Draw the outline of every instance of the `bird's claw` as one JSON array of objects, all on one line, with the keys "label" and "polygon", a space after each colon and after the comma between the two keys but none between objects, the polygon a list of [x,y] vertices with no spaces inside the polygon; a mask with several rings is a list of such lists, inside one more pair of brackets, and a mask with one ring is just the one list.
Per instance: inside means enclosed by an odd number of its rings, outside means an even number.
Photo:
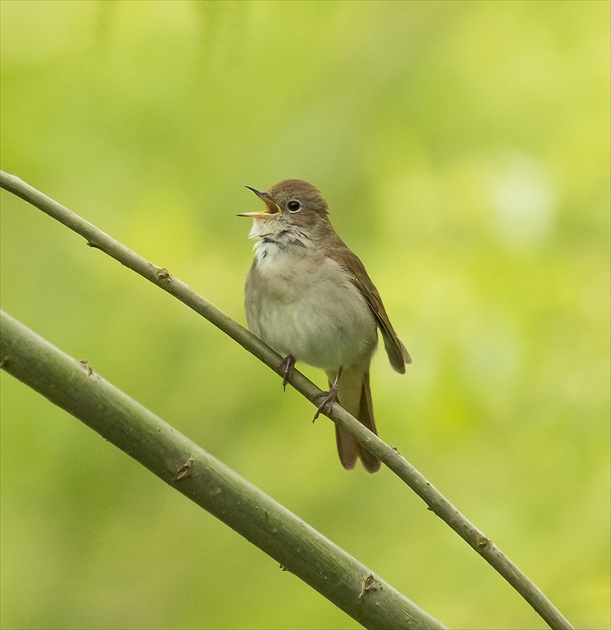
[{"label": "bird's claw", "polygon": [[333,406],[338,400],[337,387],[333,386],[330,390],[326,392],[322,392],[318,397],[324,397],[321,403],[318,407],[313,419],[314,423],[321,413],[325,415],[329,414]]},{"label": "bird's claw", "polygon": [[282,383],[284,391],[286,390],[286,386],[292,377],[296,360],[293,356],[289,354],[282,361],[278,366],[278,370],[283,377]]}]

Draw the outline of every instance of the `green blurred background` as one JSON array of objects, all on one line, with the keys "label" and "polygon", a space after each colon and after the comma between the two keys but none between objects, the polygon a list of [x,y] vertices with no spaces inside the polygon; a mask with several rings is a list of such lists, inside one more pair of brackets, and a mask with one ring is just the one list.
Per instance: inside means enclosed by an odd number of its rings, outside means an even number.
[{"label": "green blurred background", "polygon": [[[242,285],[252,256],[248,222],[234,214],[260,208],[243,184],[265,188],[289,176],[309,180],[324,191],[338,232],[362,258],[382,295],[395,326],[415,360],[405,377],[393,373],[382,351],[373,361],[372,388],[381,436],[394,445],[538,584],[578,628],[609,628],[609,2],[17,2],[2,0],[2,167],[52,196],[150,260],[168,269],[243,324]],[[329,420],[311,423],[312,407],[290,388],[283,395],[279,378],[201,318],[27,204],[2,192],[2,308],[70,355],[88,360],[95,370],[302,517],[444,623],[455,628],[544,628],[544,624],[515,592],[387,469],[375,476],[340,469]],[[2,627],[7,628],[354,628],[358,625],[253,547],[71,417],[4,373],[2,377]],[[322,372],[304,368],[305,373],[322,386]]]}]

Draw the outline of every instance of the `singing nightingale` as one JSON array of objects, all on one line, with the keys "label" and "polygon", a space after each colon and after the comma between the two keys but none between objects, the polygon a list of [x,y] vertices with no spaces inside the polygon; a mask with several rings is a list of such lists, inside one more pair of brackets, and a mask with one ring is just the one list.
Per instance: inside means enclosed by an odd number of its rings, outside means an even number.
[{"label": "singing nightingale", "polygon": [[[302,180],[285,180],[265,191],[246,186],[265,203],[265,210],[239,214],[254,219],[249,237],[255,239],[255,257],[248,273],[245,288],[245,313],[250,330],[285,358],[280,366],[284,376],[283,385],[290,379],[295,362],[300,361],[325,370],[330,387],[318,411],[328,411],[335,400],[377,436],[369,380],[370,363],[377,345],[379,327],[392,368],[404,374],[406,365],[412,359],[393,329],[379,294],[360,260],[342,241],[330,223],[327,203],[315,187]],[[381,462],[365,449],[349,434],[336,425],[336,441],[341,464],[347,469],[353,469],[358,458],[369,473],[377,472]]]}]

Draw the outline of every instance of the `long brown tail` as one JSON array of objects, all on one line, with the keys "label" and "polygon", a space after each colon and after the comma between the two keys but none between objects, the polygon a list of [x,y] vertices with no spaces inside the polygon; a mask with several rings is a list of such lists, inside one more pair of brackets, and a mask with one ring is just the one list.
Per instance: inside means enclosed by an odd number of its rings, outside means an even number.
[{"label": "long brown tail", "polygon": [[[338,401],[345,409],[351,413],[367,428],[377,435],[377,430],[374,419],[369,378],[369,372],[354,369],[344,368],[338,382]],[[348,433],[336,425],[336,440],[339,457],[344,469],[352,469],[359,457],[365,469],[372,474],[380,469],[381,464],[379,460],[365,449]]]}]

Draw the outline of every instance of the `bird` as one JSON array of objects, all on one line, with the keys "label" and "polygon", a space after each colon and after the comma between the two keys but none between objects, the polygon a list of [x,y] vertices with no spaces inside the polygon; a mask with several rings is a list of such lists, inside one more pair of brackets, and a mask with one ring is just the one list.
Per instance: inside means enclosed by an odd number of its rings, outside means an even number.
[{"label": "bird", "polygon": [[[266,190],[245,186],[265,203],[264,211],[239,213],[254,220],[248,237],[255,240],[253,261],[247,275],[244,302],[247,325],[252,332],[284,358],[279,366],[285,388],[292,375],[295,363],[300,361],[325,371],[330,386],[314,418],[321,412],[327,413],[336,401],[374,434],[378,434],[374,418],[369,376],[370,364],[377,346],[379,328],[391,366],[399,373],[405,373],[405,365],[411,363],[411,357],[392,326],[380,296],[361,261],[340,238],[330,222],[328,204],[316,187],[300,179],[286,179]],[[359,444],[355,438],[336,424],[335,428],[337,449],[342,466],[350,471],[359,459],[367,472],[374,473],[381,468],[380,460]]]}]

